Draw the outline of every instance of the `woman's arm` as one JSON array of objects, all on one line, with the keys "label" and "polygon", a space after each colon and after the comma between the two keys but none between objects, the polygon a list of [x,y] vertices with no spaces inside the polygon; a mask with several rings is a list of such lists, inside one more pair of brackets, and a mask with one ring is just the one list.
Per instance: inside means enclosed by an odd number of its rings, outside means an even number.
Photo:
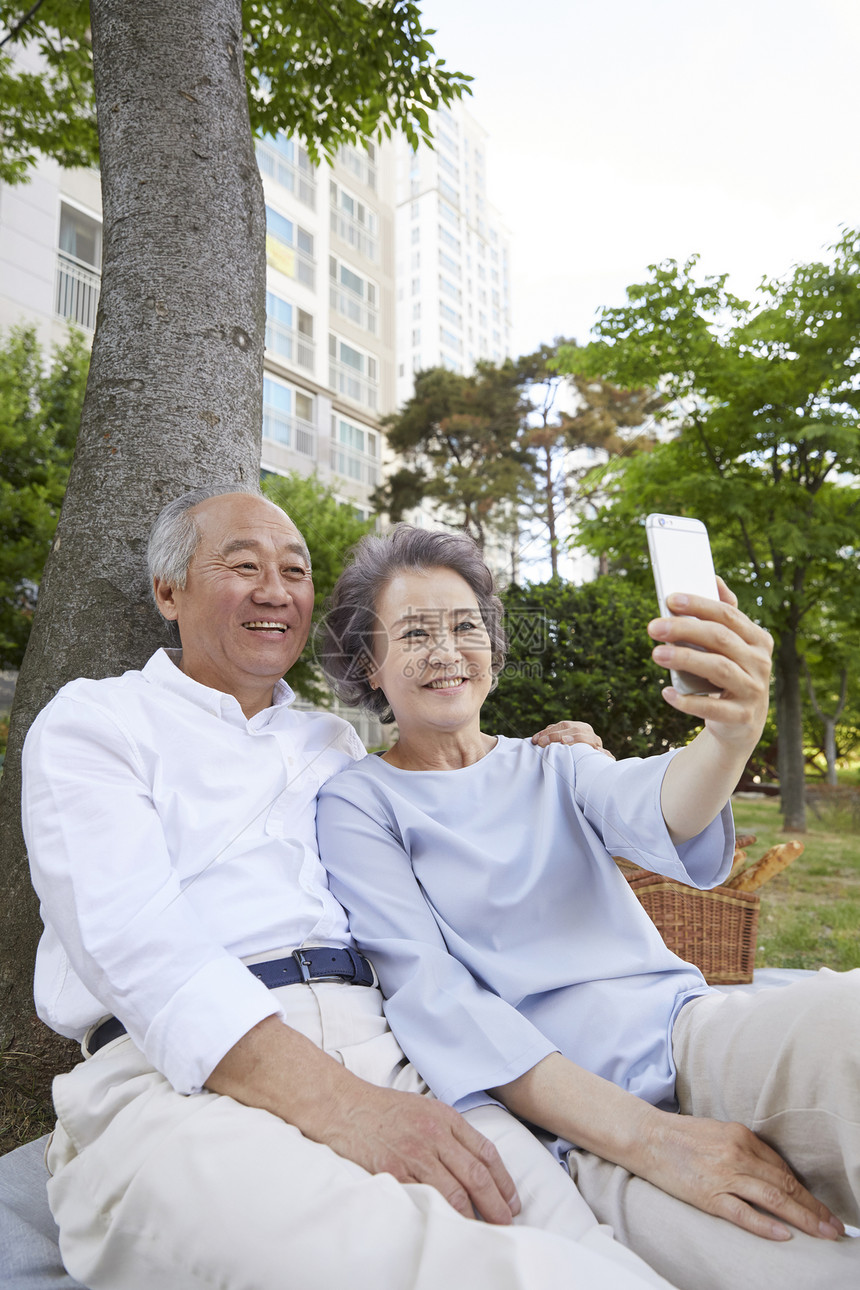
[{"label": "woman's arm", "polygon": [[663,1112],[554,1052],[514,1081],[488,1091],[518,1116],[621,1166],[682,1200],[767,1239],[786,1240],[792,1235],[783,1222],[788,1222],[812,1236],[834,1240],[845,1232],[842,1223],[804,1188],[781,1158],[744,1125]]},{"label": "woman's arm", "polygon": [[[655,619],[647,626],[650,636],[660,642],[651,653],[656,663],[697,673],[713,683],[713,695],[682,695],[671,686],[663,689],[663,697],[672,707],[705,720],[705,729],[673,758],[666,772],[661,791],[661,807],[672,840],[677,844],[695,836],[715,818],[731,795],[761,735],[768,709],[772,638],[737,608],[737,599],[719,578],[720,604],[709,599],[675,594],[669,598],[670,607],[685,616]],[[682,641],[704,647],[704,652],[688,648]]]}]

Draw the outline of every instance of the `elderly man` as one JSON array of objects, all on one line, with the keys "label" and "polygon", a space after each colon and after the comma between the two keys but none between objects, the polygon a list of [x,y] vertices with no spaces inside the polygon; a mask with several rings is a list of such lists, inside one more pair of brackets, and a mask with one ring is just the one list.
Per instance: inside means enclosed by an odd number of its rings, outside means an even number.
[{"label": "elderly man", "polygon": [[302,536],[281,510],[260,496],[228,487],[188,495],[164,508],[149,542],[150,571],[158,610],[178,625],[181,651],[158,651],[141,672],[65,686],[34,723],[24,753],[24,823],[45,929],[36,964],[36,999],[42,1019],[63,1035],[82,1038],[86,1061],[54,1083],[58,1122],[48,1154],[50,1198],[68,1270],[87,1285],[118,1290],[197,1287],[328,1288],[342,1280],[380,1290],[569,1286],[624,1289],[665,1283],[598,1227],[571,1184],[529,1133],[498,1107],[480,1107],[472,1124],[429,1096],[386,1026],[371,966],[353,948],[345,915],[331,895],[315,848],[315,795],[321,783],[365,752],[349,726],[331,714],[294,712],[283,675],[300,658],[314,606],[310,564]]}]

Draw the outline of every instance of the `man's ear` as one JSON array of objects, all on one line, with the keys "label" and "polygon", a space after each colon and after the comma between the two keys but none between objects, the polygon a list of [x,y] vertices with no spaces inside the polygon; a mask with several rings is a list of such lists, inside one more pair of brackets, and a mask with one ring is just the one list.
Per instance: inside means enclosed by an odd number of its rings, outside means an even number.
[{"label": "man's ear", "polygon": [[160,613],[167,620],[175,622],[178,618],[178,607],[173,586],[167,582],[157,577],[153,577],[153,589],[155,601]]}]

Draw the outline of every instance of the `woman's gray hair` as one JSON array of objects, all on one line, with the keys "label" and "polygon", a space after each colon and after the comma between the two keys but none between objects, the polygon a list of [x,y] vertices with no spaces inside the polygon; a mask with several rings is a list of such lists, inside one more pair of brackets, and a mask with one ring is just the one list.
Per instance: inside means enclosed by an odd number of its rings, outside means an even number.
[{"label": "woman's gray hair", "polygon": [[190,491],[171,501],[161,510],[150,531],[147,550],[147,562],[151,587],[154,577],[180,590],[185,588],[189,564],[199,544],[200,532],[191,511],[199,504],[214,497],[234,493],[241,493],[263,498],[259,488],[243,482],[227,482]]},{"label": "woman's gray hair", "polygon": [[343,571],[327,603],[324,617],[316,636],[318,661],[337,696],[349,706],[361,706],[387,724],[395,720],[383,691],[371,688],[367,675],[374,670],[374,636],[379,626],[375,607],[387,584],[400,572],[423,572],[436,567],[451,569],[462,577],[475,594],[491,646],[491,671],[495,679],[504,666],[507,643],[502,621],[503,607],[494,590],[494,579],[475,541],[461,533],[429,531],[401,523],[386,537],[366,534],[353,549],[351,562]]}]

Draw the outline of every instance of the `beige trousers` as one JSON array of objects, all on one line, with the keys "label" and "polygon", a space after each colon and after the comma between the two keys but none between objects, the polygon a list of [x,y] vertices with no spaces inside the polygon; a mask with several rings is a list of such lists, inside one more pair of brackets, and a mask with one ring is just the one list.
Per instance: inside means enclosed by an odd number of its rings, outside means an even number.
[{"label": "beige trousers", "polygon": [[[514,1226],[505,1229],[461,1218],[431,1186],[399,1184],[388,1174],[372,1175],[274,1116],[213,1093],[179,1096],[124,1036],[54,1082],[58,1124],[48,1155],[50,1203],[60,1229],[61,1252],[70,1272],[93,1290],[214,1290],[335,1290],[548,1290],[639,1290],[668,1284],[599,1225],[563,1170],[523,1126],[496,1106],[469,1113],[472,1123],[495,1142],[517,1184],[524,1211]],[[290,1022],[356,1074],[379,1085],[416,1092],[427,1090],[403,1056],[384,1020],[379,991],[336,983],[286,986],[277,992]]]},{"label": "beige trousers", "polygon": [[[685,1005],[677,1019],[673,1039],[678,1072],[677,1091],[682,1113],[746,1123],[787,1160],[808,1188],[848,1224],[860,1225],[860,970],[838,974],[824,970],[808,980],[755,993],[713,994]],[[682,1290],[735,1290],[748,1286],[771,1290],[857,1290],[860,1285],[860,1240],[821,1241],[796,1232],[790,1242],[773,1242],[748,1234],[727,1221],[704,1214],[621,1169],[584,1152],[573,1151],[569,1158],[571,1175],[599,1220],[612,1225],[615,1235]]]}]

